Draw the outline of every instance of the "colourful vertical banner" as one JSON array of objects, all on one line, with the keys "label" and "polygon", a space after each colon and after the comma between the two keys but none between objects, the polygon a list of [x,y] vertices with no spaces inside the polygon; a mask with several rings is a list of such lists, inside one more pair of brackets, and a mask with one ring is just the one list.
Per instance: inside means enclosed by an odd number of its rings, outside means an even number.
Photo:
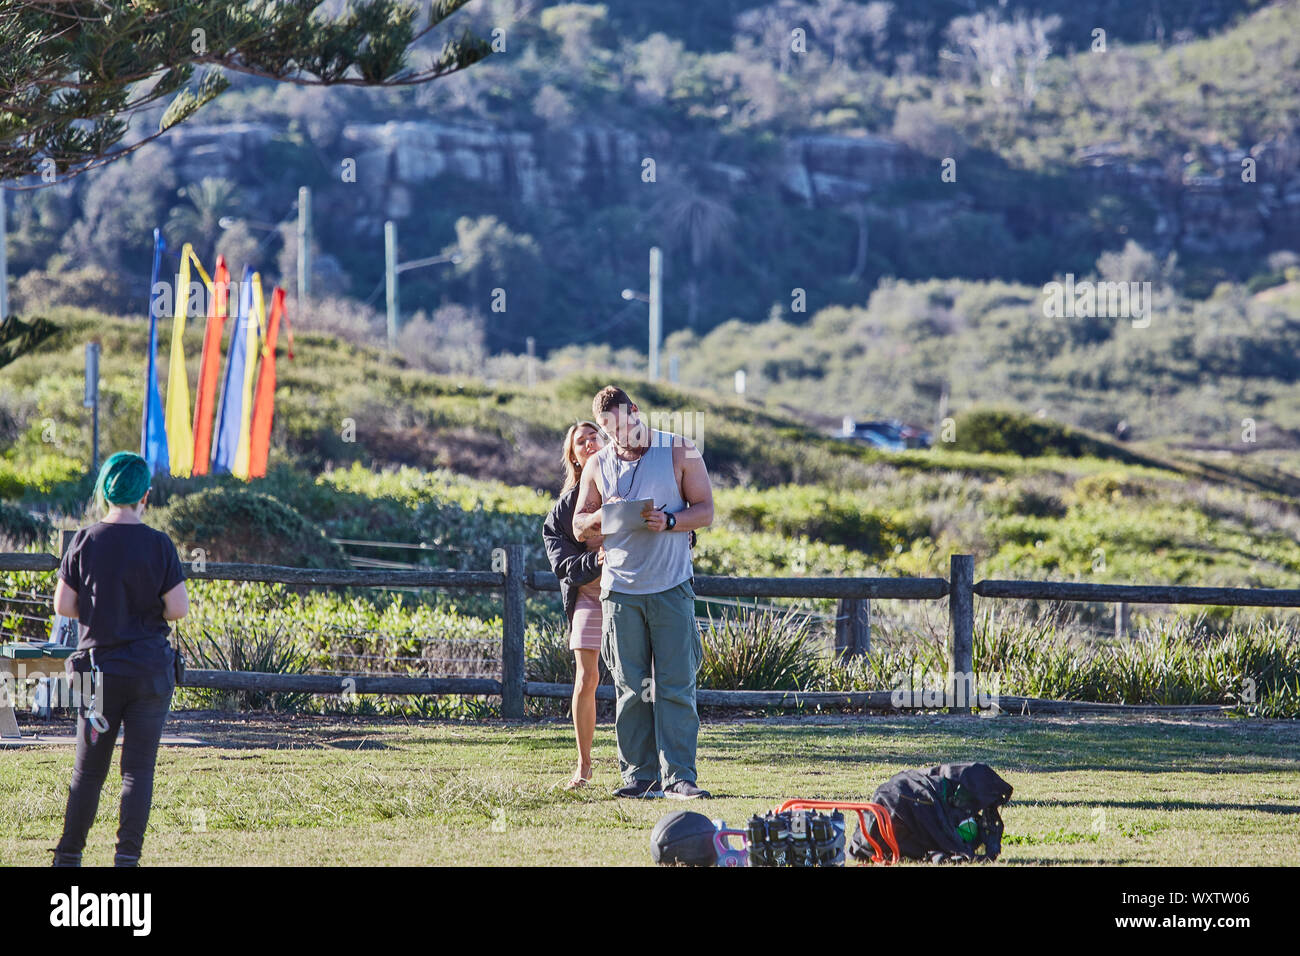
[{"label": "colourful vertical banner", "polygon": [[196,389],[195,412],[193,431],[194,439],[192,462],[192,475],[208,474],[211,457],[213,420],[217,381],[220,368],[220,353],[224,327],[228,311],[229,273],[223,256],[218,256],[213,277],[213,286],[201,355],[200,370]]},{"label": "colourful vertical banner", "polygon": [[146,387],[144,399],[140,454],[145,459],[153,473],[167,470],[169,466],[168,444],[157,372],[157,332],[159,275],[165,242],[158,228],[153,230],[154,245],[149,296],[149,312],[150,330],[148,350]]},{"label": "colourful vertical banner", "polygon": [[258,354],[259,339],[264,338],[265,312],[265,302],[260,273],[254,273],[252,279],[253,294],[252,301],[252,315],[247,323],[245,350],[245,362],[241,389],[239,437],[232,472],[235,476],[246,480],[250,477],[249,468],[253,403],[254,367]]},{"label": "colourful vertical banner", "polygon": [[269,454],[269,443],[274,411],[274,396],[276,384],[276,351],[280,320],[284,316],[287,328],[288,324],[284,309],[285,299],[285,290],[277,286],[273,291],[271,308],[265,331],[261,362],[258,373],[250,440],[249,477],[263,477],[266,473]]},{"label": "colourful vertical banner", "polygon": [[188,379],[185,363],[183,338],[186,326],[191,275],[190,266],[193,253],[191,243],[185,243],[182,249],[175,296],[175,307],[171,342],[166,407],[166,429],[170,459],[170,471],[173,476],[190,477],[193,460],[193,438],[190,415]]},{"label": "colourful vertical banner", "polygon": [[237,319],[231,334],[227,355],[225,375],[217,417],[216,441],[212,465],[213,474],[233,473],[240,443],[245,374],[250,358],[248,351],[248,324],[255,322],[253,314],[253,292],[250,267],[246,265],[241,279]]}]

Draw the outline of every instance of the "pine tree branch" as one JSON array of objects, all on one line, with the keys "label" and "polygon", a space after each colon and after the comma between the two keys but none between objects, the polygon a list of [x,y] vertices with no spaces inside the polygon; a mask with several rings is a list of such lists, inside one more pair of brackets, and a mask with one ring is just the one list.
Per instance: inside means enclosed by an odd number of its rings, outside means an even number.
[{"label": "pine tree branch", "polygon": [[[427,22],[417,27],[418,7],[401,0],[359,0],[334,17],[317,16],[318,0],[34,0],[0,9],[0,179],[21,179],[43,173],[42,181],[25,183],[13,188],[39,188],[120,159],[191,116],[227,89],[226,71],[305,86],[409,86],[430,82],[464,69],[490,54],[490,45],[467,31],[445,43],[440,54],[414,69],[406,61],[414,46],[471,0],[433,0]],[[118,150],[134,114],[170,97],[158,131]],[[195,68],[212,67],[194,84]]]}]

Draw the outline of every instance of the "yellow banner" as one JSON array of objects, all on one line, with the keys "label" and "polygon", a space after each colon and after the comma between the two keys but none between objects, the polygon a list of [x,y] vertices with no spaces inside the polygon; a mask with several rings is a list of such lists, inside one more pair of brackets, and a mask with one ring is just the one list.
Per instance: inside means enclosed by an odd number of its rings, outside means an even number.
[{"label": "yellow banner", "polygon": [[193,441],[188,383],[183,342],[188,307],[191,260],[197,261],[190,242],[182,248],[180,268],[174,291],[175,307],[171,342],[165,420],[169,453],[169,469],[172,476],[189,477],[193,466]]}]

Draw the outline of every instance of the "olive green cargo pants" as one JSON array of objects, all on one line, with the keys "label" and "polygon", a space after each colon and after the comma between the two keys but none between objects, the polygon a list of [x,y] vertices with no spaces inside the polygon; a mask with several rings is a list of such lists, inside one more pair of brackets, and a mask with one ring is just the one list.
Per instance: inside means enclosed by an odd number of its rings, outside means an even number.
[{"label": "olive green cargo pants", "polygon": [[641,595],[602,591],[603,625],[601,655],[617,687],[615,729],[620,770],[625,783],[659,780],[664,787],[681,780],[694,782],[699,720],[696,705],[696,676],[703,658],[702,640],[694,614],[695,594],[689,580],[662,592]]}]

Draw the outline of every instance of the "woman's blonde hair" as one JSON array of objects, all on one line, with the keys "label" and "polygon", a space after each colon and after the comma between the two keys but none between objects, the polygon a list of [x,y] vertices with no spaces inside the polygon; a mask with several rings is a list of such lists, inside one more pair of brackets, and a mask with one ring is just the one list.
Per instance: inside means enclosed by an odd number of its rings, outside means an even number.
[{"label": "woman's blonde hair", "polygon": [[563,445],[563,456],[564,482],[561,491],[562,496],[578,483],[581,473],[574,447],[575,438],[582,427],[591,427],[599,436],[602,432],[598,425],[590,421],[580,420],[570,426],[566,434]]}]

